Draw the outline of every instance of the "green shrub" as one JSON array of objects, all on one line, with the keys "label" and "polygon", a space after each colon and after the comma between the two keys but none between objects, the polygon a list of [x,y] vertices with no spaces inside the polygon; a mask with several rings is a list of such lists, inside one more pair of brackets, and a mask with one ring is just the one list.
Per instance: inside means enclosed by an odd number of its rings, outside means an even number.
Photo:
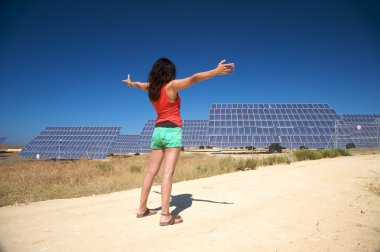
[{"label": "green shrub", "polygon": [[239,171],[243,171],[246,170],[246,165],[244,160],[242,159],[238,159],[240,160],[236,161],[234,165],[235,169],[235,170]]},{"label": "green shrub", "polygon": [[291,162],[290,158],[287,156],[276,156],[275,160],[277,164],[281,164],[285,163],[290,164]]},{"label": "green shrub", "polygon": [[267,157],[262,160],[262,164],[265,166],[267,165],[271,165],[275,164],[276,159],[275,156],[269,156],[271,157]]},{"label": "green shrub", "polygon": [[322,151],[312,150],[296,150],[294,153],[296,160],[300,161],[307,160],[312,160],[321,159],[323,156],[321,152]]},{"label": "green shrub", "polygon": [[294,155],[297,161],[300,161],[309,159],[308,156],[310,151],[308,150],[295,150],[294,153]]},{"label": "green shrub", "polygon": [[344,149],[342,149],[338,148],[340,149],[335,149],[335,150],[339,155],[337,156],[351,156],[351,153],[348,151]]},{"label": "green shrub", "polygon": [[262,161],[262,165],[266,166],[267,165],[281,164],[285,163],[290,164],[291,162],[291,160],[286,156],[271,156],[264,158]]},{"label": "green shrub", "polygon": [[309,158],[311,159],[309,160],[314,160],[321,159],[323,158],[322,153],[319,151],[311,151],[310,154]]},{"label": "green shrub", "polygon": [[245,165],[247,169],[253,170],[256,169],[257,165],[258,167],[258,163],[257,159],[249,158],[251,159],[246,159],[245,161]]},{"label": "green shrub", "polygon": [[96,164],[97,169],[103,173],[110,173],[113,169],[113,165],[111,163],[107,162],[100,162]]},{"label": "green shrub", "polygon": [[296,150],[294,153],[296,160],[300,161],[305,160],[312,160],[324,158],[332,158],[340,156],[347,156],[351,155],[347,150],[341,149],[331,149],[327,150]]},{"label": "green shrub", "polygon": [[236,168],[236,163],[237,163],[235,159],[231,157],[224,157],[219,160],[219,165],[220,169],[224,171],[224,170],[228,170],[232,167]]},{"label": "green shrub", "polygon": [[130,172],[134,173],[138,173],[141,172],[142,168],[141,165],[135,164],[134,164],[129,167],[130,171]]},{"label": "green shrub", "polygon": [[329,150],[323,150],[319,151],[322,153],[323,158],[332,158],[340,156],[349,156],[351,155],[347,150],[343,149],[331,149]]},{"label": "green shrub", "polygon": [[337,152],[333,150],[320,150],[320,152],[323,158],[332,158],[337,156]]}]

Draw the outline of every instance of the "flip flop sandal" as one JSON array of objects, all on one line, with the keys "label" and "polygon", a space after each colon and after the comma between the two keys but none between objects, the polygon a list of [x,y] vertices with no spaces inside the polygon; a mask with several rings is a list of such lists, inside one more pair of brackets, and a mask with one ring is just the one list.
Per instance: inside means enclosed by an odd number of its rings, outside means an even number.
[{"label": "flip flop sandal", "polygon": [[136,214],[136,217],[139,218],[147,217],[148,216],[157,214],[157,211],[152,209],[147,208],[144,213],[140,214]]},{"label": "flip flop sandal", "polygon": [[178,224],[183,222],[183,220],[180,215],[176,216],[173,216],[169,214],[162,214],[160,215],[167,216],[171,216],[169,220],[170,221],[164,222],[160,222],[160,226],[166,226],[171,225]]}]

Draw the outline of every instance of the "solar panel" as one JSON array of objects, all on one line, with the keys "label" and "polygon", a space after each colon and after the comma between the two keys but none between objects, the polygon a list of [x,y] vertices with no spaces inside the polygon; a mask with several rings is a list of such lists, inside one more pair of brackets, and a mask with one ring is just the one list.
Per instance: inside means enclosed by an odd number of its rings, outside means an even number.
[{"label": "solar panel", "polygon": [[326,104],[212,104],[209,113],[209,125],[208,132],[210,145],[215,147],[228,148],[251,146],[262,148],[268,147],[272,143],[280,143],[282,146],[290,148],[297,148],[303,145],[312,148],[325,148],[329,141],[334,124],[334,122],[340,118],[335,111]]},{"label": "solar panel", "polygon": [[[297,148],[304,146],[311,148],[332,148],[331,144],[334,133],[334,125],[342,119],[328,104],[246,104],[221,104],[211,104],[209,112],[209,120],[183,120],[183,147],[214,146],[212,147],[231,148],[253,146],[261,148],[266,148],[272,143],[279,143],[283,146],[289,148]],[[344,120],[349,121],[353,123],[354,118],[363,125],[366,123],[366,130],[361,132],[362,136],[356,137],[357,147],[376,147],[379,141],[374,137],[379,135],[377,128],[374,126],[369,127],[379,115],[359,115],[351,116],[343,116]],[[151,137],[154,127],[154,120],[149,120],[142,131],[140,143],[144,152],[150,152],[150,147]],[[342,138],[340,147],[345,147],[345,143]],[[353,135],[345,130],[345,135]],[[345,140],[353,142],[352,137]]]},{"label": "solar panel", "polygon": [[[251,146],[262,148],[266,148],[272,143],[279,143],[286,148],[297,148],[304,146],[311,148],[320,148],[345,147],[349,143],[354,143],[357,147],[374,148],[380,148],[380,115],[346,115],[338,116],[335,110],[327,104],[253,104],[243,103],[229,104],[219,103],[210,105],[208,120],[183,120],[183,146],[187,148],[198,148],[202,146],[208,146],[224,148],[231,148]],[[53,158],[60,159],[77,159],[81,158],[100,159],[106,158],[110,153],[121,154],[150,152],[151,139],[155,124],[155,120],[148,120],[144,126],[140,135],[119,135],[121,127],[48,127],[26,145],[20,154],[20,157],[35,158],[38,154],[40,158],[49,159]]]},{"label": "solar panel", "polygon": [[48,127],[26,145],[26,147],[21,151],[20,156],[26,158],[36,158],[38,154],[40,159],[78,159],[82,158],[97,159],[105,159],[110,153],[115,140],[120,132],[121,127]]},{"label": "solar panel", "polygon": [[112,153],[115,154],[122,154],[139,153],[141,152],[140,143],[140,135],[120,135],[116,137],[115,142],[112,148]]},{"label": "solar panel", "polygon": [[141,133],[140,142],[141,153],[146,153],[151,151],[151,140],[154,128],[155,122],[155,120],[148,120],[145,124],[143,129]]},{"label": "solar panel", "polygon": [[208,133],[208,120],[183,120],[183,136],[182,143],[183,141],[183,146],[187,148],[199,148],[200,146],[204,146],[204,147],[209,145],[208,138],[209,140]]},{"label": "solar panel", "polygon": [[0,144],[4,144],[3,143],[6,139],[6,137],[0,137]]},{"label": "solar panel", "polygon": [[379,148],[380,136],[380,115],[352,114],[343,114],[339,122],[336,127],[336,134],[334,134],[333,138],[336,137],[336,143],[334,138],[331,142],[338,145],[337,147],[344,147],[350,143],[354,143],[356,147],[363,148]]}]

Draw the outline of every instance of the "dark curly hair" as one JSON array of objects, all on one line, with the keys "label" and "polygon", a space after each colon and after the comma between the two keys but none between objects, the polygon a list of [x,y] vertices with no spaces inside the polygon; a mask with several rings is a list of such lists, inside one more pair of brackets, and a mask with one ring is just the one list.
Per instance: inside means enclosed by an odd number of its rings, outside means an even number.
[{"label": "dark curly hair", "polygon": [[176,78],[176,68],[175,64],[168,59],[166,58],[159,58],[154,64],[149,74],[148,79],[149,84],[148,93],[149,99],[152,101],[156,101],[159,99],[162,86],[168,83]]}]

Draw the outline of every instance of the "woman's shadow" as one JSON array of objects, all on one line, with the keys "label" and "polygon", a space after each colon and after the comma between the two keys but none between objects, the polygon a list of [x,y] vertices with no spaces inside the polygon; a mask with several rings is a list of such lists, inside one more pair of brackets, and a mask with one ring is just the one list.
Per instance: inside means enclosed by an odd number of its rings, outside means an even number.
[{"label": "woman's shadow", "polygon": [[[194,200],[195,201],[204,202],[220,204],[232,204],[234,203],[226,202],[220,202],[208,200],[198,199],[194,199],[191,194],[181,194],[175,196],[171,195],[171,198],[170,207],[175,207],[175,209],[170,213],[173,215],[177,215],[186,209],[191,207]],[[158,211],[162,209],[159,207],[154,209]],[[155,191],[154,190],[155,193],[160,194],[162,193]]]}]

